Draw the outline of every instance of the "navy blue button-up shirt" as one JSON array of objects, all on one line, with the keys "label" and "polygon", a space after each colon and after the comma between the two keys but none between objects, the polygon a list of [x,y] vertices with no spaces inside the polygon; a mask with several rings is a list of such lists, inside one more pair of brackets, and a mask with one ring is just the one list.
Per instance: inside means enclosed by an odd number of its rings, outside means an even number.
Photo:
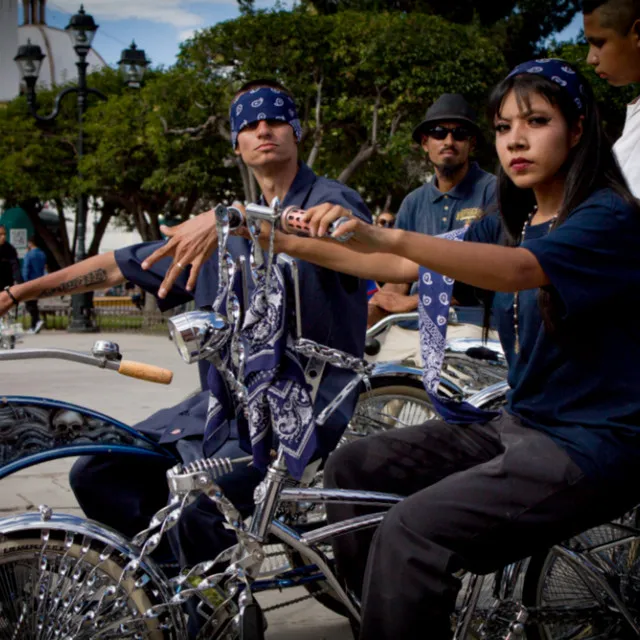
[{"label": "navy blue button-up shirt", "polygon": [[[397,215],[395,227],[403,230],[422,233],[434,236],[460,228],[486,213],[496,208],[496,195],[497,181],[495,176],[481,169],[476,162],[472,162],[464,179],[450,191],[444,193],[438,189],[436,175],[430,181],[407,195],[403,201]],[[465,309],[457,308],[460,321],[475,324],[483,324],[483,312],[480,306],[475,305]],[[418,329],[417,322],[409,321],[399,325],[407,329]],[[417,293],[417,282],[410,289],[411,294]]]},{"label": "navy blue button-up shirt", "polygon": [[395,228],[432,235],[437,235],[460,228],[493,207],[496,201],[496,177],[482,170],[476,162],[472,162],[464,179],[448,192],[444,193],[438,189],[435,176],[428,182],[406,196],[402,203],[397,215]]},{"label": "navy blue button-up shirt", "polygon": [[[302,333],[304,337],[360,357],[363,356],[367,314],[366,281],[346,275],[299,260],[301,297]],[[367,222],[371,222],[371,214],[357,192],[341,183],[316,175],[305,163],[300,163],[298,172],[282,204],[308,208],[324,203],[339,204]],[[163,259],[144,272],[139,265],[163,242],[146,242],[115,251],[116,261],[125,278],[155,295],[171,262],[170,258]],[[217,252],[202,266],[193,295],[186,290],[188,273],[182,273],[165,299],[158,299],[158,305],[164,311],[194,299],[197,307],[210,306],[216,297],[218,260]],[[327,452],[334,448],[354,409],[357,395],[352,393],[352,398],[344,402],[329,420],[330,424],[319,430],[320,448]],[[350,372],[327,366],[316,399],[315,407],[318,414],[354,376]],[[236,259],[241,255],[249,256],[249,243],[241,237],[230,237],[228,247],[230,252]],[[206,376],[210,363],[199,362],[202,389],[206,388]]]}]

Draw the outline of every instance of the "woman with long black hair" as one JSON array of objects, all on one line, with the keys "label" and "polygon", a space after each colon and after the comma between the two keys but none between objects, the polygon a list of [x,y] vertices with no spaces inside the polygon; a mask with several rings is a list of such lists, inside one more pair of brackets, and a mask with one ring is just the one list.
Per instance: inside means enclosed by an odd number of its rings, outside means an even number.
[{"label": "woman with long black hair", "polygon": [[[335,544],[337,565],[348,586],[362,598],[362,640],[427,637],[431,640],[451,637],[450,618],[460,584],[455,574],[461,568],[488,573],[621,513],[640,499],[640,329],[627,307],[640,287],[640,209],[624,181],[602,129],[593,94],[586,80],[563,60],[547,59],[520,64],[493,92],[489,108],[499,159],[499,214],[486,216],[472,225],[462,242],[395,230],[381,229],[351,218],[333,235],[355,234],[339,252],[326,253],[326,242],[277,234],[277,250],[354,275],[395,283],[418,280],[420,266],[492,294],[492,311],[509,364],[509,391],[505,409],[497,417],[465,424],[436,421],[372,436],[339,449],[329,457],[324,477],[326,486],[384,491],[408,496],[388,512],[377,532],[337,537]],[[325,237],[329,223],[350,212],[324,204],[307,212],[315,238]],[[363,514],[357,506],[330,506],[329,517],[334,520]]]}]

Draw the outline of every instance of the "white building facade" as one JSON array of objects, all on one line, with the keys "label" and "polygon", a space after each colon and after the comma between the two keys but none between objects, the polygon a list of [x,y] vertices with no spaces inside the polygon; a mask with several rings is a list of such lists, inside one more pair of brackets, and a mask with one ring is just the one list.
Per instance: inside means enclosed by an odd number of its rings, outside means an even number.
[{"label": "white building facade", "polygon": [[[0,0],[0,103],[9,101],[19,95],[21,81],[17,66],[13,59],[17,53],[18,47],[29,42],[39,46],[45,55],[41,68],[37,87],[44,88],[74,82],[77,78],[77,58],[69,34],[62,29],[50,27],[46,24],[46,0],[22,0],[24,24],[18,25],[18,0]],[[92,49],[87,56],[88,72],[98,70],[107,65],[102,57]]]}]

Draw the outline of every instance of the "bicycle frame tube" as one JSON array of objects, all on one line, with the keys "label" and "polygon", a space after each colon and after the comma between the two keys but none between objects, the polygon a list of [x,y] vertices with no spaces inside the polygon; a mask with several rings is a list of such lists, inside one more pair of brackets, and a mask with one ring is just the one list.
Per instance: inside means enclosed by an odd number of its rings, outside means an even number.
[{"label": "bicycle frame tube", "polygon": [[273,521],[270,528],[270,533],[284,543],[300,553],[318,567],[331,587],[333,588],[337,596],[340,600],[347,608],[352,616],[359,622],[360,618],[359,607],[355,606],[332,571],[324,555],[304,543],[297,532],[278,521]]},{"label": "bicycle frame tube", "polygon": [[[382,362],[375,365],[371,378],[390,377],[395,377],[399,378],[398,383],[400,384],[402,378],[411,378],[423,384],[423,371],[421,368],[405,365],[399,362]],[[464,395],[464,390],[452,381],[445,378],[441,378],[440,383],[440,389],[451,395]]]},{"label": "bicycle frame tube", "polygon": [[0,398],[0,479],[22,469],[55,459],[74,456],[105,453],[117,453],[146,456],[166,459],[169,464],[175,464],[177,458],[168,450],[132,428],[108,416],[77,405],[55,400],[25,396],[5,396]]},{"label": "bicycle frame tube", "polygon": [[335,489],[291,488],[286,488],[281,491],[279,499],[279,503],[286,502],[338,503],[345,504],[357,504],[369,507],[377,506],[386,507],[390,507],[402,501],[405,497],[394,494],[389,494],[377,492],[370,492],[358,490]]},{"label": "bicycle frame tube", "polygon": [[466,401],[476,407],[481,408],[490,402],[504,396],[508,392],[510,388],[507,381],[501,381],[490,386],[467,398]]}]

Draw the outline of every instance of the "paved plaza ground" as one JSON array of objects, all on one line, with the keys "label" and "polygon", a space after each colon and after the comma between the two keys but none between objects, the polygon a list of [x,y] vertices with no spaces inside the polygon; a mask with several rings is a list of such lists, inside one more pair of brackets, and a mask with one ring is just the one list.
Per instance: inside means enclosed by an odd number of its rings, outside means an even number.
[{"label": "paved plaza ground", "polygon": [[[118,343],[125,359],[136,360],[172,369],[174,373],[173,383],[168,386],[152,384],[124,377],[112,372],[59,360],[35,360],[0,363],[0,394],[38,396],[73,402],[110,415],[131,425],[158,409],[176,404],[198,386],[197,366],[184,364],[171,341],[165,336],[152,336],[129,334],[68,334],[64,332],[44,332],[35,336],[26,336],[18,348],[37,348],[52,347],[84,351],[89,351],[95,339],[111,340]],[[73,459],[64,459],[31,468],[0,481],[0,516],[36,509],[41,504],[46,504],[55,510],[82,515],[68,484],[67,477]],[[274,611],[268,615],[269,627],[266,637],[272,640],[349,640],[352,636],[348,623],[312,600],[307,600],[302,603]],[[266,606],[303,594],[302,590],[291,590],[282,595],[277,593],[267,594],[260,599]]]}]

